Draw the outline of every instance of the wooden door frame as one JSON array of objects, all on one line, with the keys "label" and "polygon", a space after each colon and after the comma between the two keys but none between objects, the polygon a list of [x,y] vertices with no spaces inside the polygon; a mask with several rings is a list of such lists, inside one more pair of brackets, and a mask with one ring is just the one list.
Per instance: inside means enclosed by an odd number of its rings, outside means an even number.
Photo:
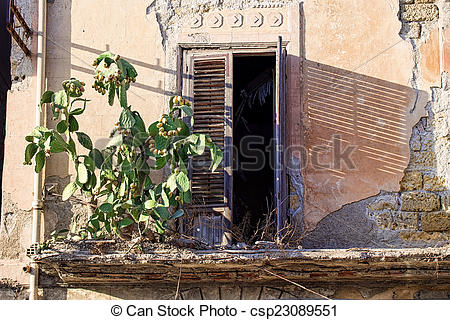
[{"label": "wooden door frame", "polygon": [[[289,41],[283,41],[280,36],[277,42],[256,42],[204,44],[198,43],[179,43],[177,50],[177,92],[180,94],[186,94],[184,83],[190,82],[190,78],[185,78],[185,72],[184,68],[187,62],[187,53],[191,52],[208,54],[212,55],[217,54],[230,54],[231,66],[233,61],[233,57],[237,55],[274,55],[276,58],[275,66],[279,75],[287,76],[285,53]],[[277,163],[283,166],[281,173],[277,173],[277,168],[274,168],[274,185],[276,212],[275,222],[277,227],[277,232],[276,237],[278,241],[281,238],[283,229],[287,218],[287,207],[285,199],[287,196],[287,179],[285,166],[282,162],[285,154],[286,138],[285,130],[286,114],[286,99],[287,95],[286,84],[285,80],[279,84],[281,85],[273,86],[281,89],[274,92],[276,96],[274,106],[275,110],[274,119],[274,138],[277,143],[275,145],[275,154],[278,159]],[[233,191],[229,196],[230,212],[226,215],[230,220],[232,217],[232,208]],[[280,70],[279,59],[284,56]],[[231,244],[231,238],[228,237],[228,244]],[[233,88],[229,88],[232,96]],[[230,135],[232,136],[232,126]],[[229,172],[231,178],[232,172]],[[278,83],[280,79],[276,79]],[[281,146],[281,151],[278,147]]]}]

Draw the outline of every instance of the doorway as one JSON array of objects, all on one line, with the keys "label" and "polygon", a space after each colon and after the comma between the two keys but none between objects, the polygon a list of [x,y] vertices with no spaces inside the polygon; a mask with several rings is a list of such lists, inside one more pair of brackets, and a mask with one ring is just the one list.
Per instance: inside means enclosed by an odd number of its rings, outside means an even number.
[{"label": "doorway", "polygon": [[237,242],[253,243],[258,240],[272,240],[275,232],[274,205],[274,154],[273,150],[274,132],[274,107],[275,69],[276,59],[275,55],[260,55],[256,56],[244,55],[234,55],[233,60],[233,193],[233,234]]}]

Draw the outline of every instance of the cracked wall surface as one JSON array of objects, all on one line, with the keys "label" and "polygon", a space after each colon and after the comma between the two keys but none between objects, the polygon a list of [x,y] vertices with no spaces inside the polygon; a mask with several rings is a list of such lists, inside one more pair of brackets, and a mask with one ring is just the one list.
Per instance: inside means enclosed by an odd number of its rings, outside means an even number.
[{"label": "cracked wall surface", "polygon": [[[288,40],[288,106],[287,129],[290,217],[297,225],[303,248],[399,247],[432,246],[448,243],[450,235],[449,98],[449,83],[444,71],[450,71],[450,2],[442,0],[390,0],[373,2],[360,0],[341,2],[326,0],[233,1],[229,0],[149,0],[124,8],[119,1],[48,1],[47,88],[56,89],[64,79],[74,75],[89,84],[93,75],[90,65],[96,55],[106,50],[119,53],[135,65],[139,74],[138,81],[130,92],[129,101],[149,123],[165,110],[169,96],[177,92],[178,41],[209,44],[231,38],[224,28],[191,29],[192,19],[199,15],[206,19],[210,14],[221,13],[226,21],[228,12],[286,11],[283,29]],[[7,277],[25,284],[28,276],[20,270],[26,262],[25,248],[29,247],[33,168],[23,166],[24,137],[34,125],[34,79],[33,61],[23,56],[19,47],[14,46],[11,55],[14,85],[8,96],[3,194],[0,235],[0,278]],[[79,125],[90,135],[97,147],[105,145],[107,136],[120,110],[107,107],[102,99],[91,94],[87,98],[92,100]],[[44,235],[56,229],[73,225],[75,216],[85,217],[85,208],[77,202],[60,203],[57,198],[46,198]],[[390,289],[371,294],[353,288],[341,292],[338,287],[329,297],[374,297],[379,293],[388,298],[402,297],[402,291],[411,298],[441,296],[431,289],[423,290]],[[66,157],[59,155],[49,161],[46,173],[46,184],[55,184],[60,193],[74,173]],[[95,297],[101,294],[86,289],[45,290],[45,297]],[[36,22],[35,2],[30,0],[15,1],[22,8],[26,20],[35,28]],[[190,288],[182,292],[183,297],[208,296],[207,289]],[[251,33],[240,38],[238,29],[233,30],[234,41],[251,41]],[[116,294],[118,288],[108,288],[111,297],[125,298]],[[337,167],[334,157],[338,148],[342,154]],[[251,289],[253,295],[267,290],[259,287]],[[283,296],[285,291],[277,287],[275,297]],[[128,297],[133,297],[145,289],[137,289]],[[349,162],[345,156],[345,150],[349,150]],[[28,44],[34,49],[32,38]],[[48,120],[50,128],[55,124]]]}]

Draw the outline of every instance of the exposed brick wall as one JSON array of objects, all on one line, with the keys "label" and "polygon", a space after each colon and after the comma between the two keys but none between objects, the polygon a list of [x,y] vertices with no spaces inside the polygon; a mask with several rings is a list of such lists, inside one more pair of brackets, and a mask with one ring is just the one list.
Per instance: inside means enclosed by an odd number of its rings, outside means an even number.
[{"label": "exposed brick wall", "polygon": [[421,37],[424,24],[437,21],[439,17],[439,9],[436,4],[437,0],[400,0],[400,8],[399,17],[402,22],[402,28],[400,32],[400,35],[405,38],[417,39]]},{"label": "exposed brick wall", "polygon": [[406,241],[435,241],[450,240],[449,181],[448,163],[450,143],[450,131],[448,114],[449,110],[447,81],[447,76],[443,75],[443,88],[433,88],[433,100],[427,106],[429,116],[422,119],[414,128],[410,143],[411,153],[410,162],[400,183],[400,189],[398,194],[383,195],[377,198],[368,207],[368,213],[377,223],[381,229],[390,230],[400,230],[400,237]]}]

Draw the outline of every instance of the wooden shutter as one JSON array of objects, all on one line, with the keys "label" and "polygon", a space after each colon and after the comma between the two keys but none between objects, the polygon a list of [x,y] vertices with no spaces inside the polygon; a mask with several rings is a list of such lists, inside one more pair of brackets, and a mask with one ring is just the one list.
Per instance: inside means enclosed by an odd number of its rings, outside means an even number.
[{"label": "wooden shutter", "polygon": [[274,132],[275,142],[274,146],[275,162],[275,173],[274,182],[276,213],[277,237],[281,239],[286,223],[286,216],[288,200],[286,199],[287,195],[287,186],[285,150],[285,146],[286,136],[285,132],[286,112],[285,113],[286,105],[286,51],[282,44],[282,39],[280,36],[277,44],[276,61],[276,70],[274,92],[275,101],[274,106]]},{"label": "wooden shutter", "polygon": [[209,171],[210,157],[209,152],[202,156],[195,157],[191,162],[190,172],[192,181],[193,202],[187,208],[189,222],[192,226],[192,235],[210,244],[230,244],[231,238],[232,179],[231,169],[232,123],[232,109],[231,66],[229,54],[221,55],[200,56],[192,55],[188,58],[189,95],[193,101],[194,120],[193,133],[201,133],[209,135],[224,153],[224,161],[214,173]]}]

